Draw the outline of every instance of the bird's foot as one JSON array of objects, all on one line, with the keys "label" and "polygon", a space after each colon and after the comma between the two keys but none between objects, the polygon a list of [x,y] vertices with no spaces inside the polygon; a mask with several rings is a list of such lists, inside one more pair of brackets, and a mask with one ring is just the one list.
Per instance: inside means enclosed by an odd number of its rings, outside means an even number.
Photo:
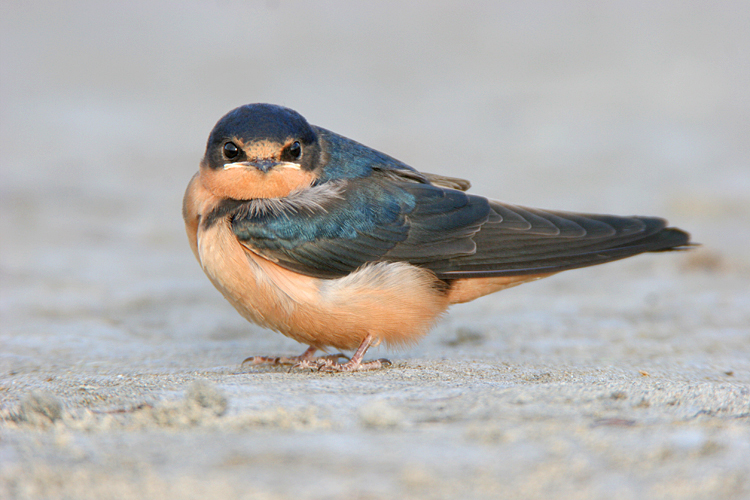
[{"label": "bird's foot", "polygon": [[[303,369],[309,369],[327,372],[349,372],[375,370],[391,366],[393,364],[387,359],[383,358],[371,361],[362,361],[367,350],[373,342],[373,337],[368,334],[363,340],[351,359],[340,353],[315,357],[314,354],[318,349],[310,346],[302,355],[290,357],[279,356],[281,357],[257,356],[249,357],[243,361],[242,365],[247,363],[255,365],[261,364],[282,365],[290,366],[290,370]],[[339,358],[347,358],[346,362],[340,363]]]},{"label": "bird's foot", "polygon": [[300,360],[292,365],[289,370],[290,371],[299,369],[302,370],[307,369],[320,370],[325,366],[329,366],[338,365],[338,358],[344,358],[350,360],[347,356],[341,353],[337,353],[337,354],[314,357],[308,359]]},{"label": "bird's foot", "polygon": [[373,342],[373,336],[367,335],[362,342],[352,357],[343,363],[338,363],[338,358],[343,356],[330,356],[302,361],[293,366],[292,368],[307,368],[320,371],[329,372],[349,372],[375,370],[393,365],[390,361],[384,358],[372,361],[363,362],[363,358],[367,350]]},{"label": "bird's foot", "polygon": [[335,363],[341,357],[347,358],[344,354],[340,353],[316,357],[314,355],[318,348],[310,347],[302,354],[298,356],[252,356],[245,359],[240,366],[247,364],[257,365],[262,364],[268,364],[277,366],[282,365],[295,367],[306,364],[311,363],[315,364],[319,362],[328,363]]},{"label": "bird's foot", "polygon": [[360,361],[356,362],[352,359],[344,363],[328,363],[320,366],[318,371],[333,372],[343,372],[366,371],[379,369],[391,366],[392,364],[390,360],[383,358],[365,362]]}]

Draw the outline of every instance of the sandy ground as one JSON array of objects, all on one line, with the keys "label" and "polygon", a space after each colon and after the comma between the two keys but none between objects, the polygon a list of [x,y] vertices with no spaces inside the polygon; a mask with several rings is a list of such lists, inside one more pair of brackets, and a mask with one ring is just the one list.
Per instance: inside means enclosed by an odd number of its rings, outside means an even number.
[{"label": "sandy ground", "polygon": [[[0,21],[0,499],[82,499],[241,498],[276,499],[483,498],[750,499],[750,75],[748,3],[521,2],[451,5],[393,2],[363,8],[352,3],[228,2],[186,3],[2,2]],[[401,351],[373,350],[371,357],[389,357],[395,365],[379,372],[336,375],[239,366],[249,354],[299,354],[305,346],[244,322],[209,284],[190,253],[180,218],[181,197],[216,119],[236,105],[259,101],[290,105],[315,123],[387,152],[420,169],[472,179],[477,193],[520,204],[572,210],[660,215],[691,232],[703,246],[692,252],[652,255],[560,275],[454,308],[420,344]]]}]

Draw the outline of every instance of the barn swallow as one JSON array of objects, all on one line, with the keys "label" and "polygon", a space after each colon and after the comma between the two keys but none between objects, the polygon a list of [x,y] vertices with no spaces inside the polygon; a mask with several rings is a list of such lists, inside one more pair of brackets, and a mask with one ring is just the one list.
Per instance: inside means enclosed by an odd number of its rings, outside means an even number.
[{"label": "barn swallow", "polygon": [[[387,360],[362,361],[368,348],[381,342],[394,346],[416,343],[451,305],[467,302],[493,292],[568,270],[600,264],[642,253],[679,249],[689,246],[689,235],[660,218],[572,213],[521,207],[466,193],[471,183],[461,179],[420,172],[394,158],[308,122],[300,114],[288,108],[269,104],[249,104],[232,110],[217,122],[208,139],[205,155],[184,196],[183,215],[191,248],[210,281],[245,319],[277,331],[310,347],[302,355],[288,358],[252,357],[244,361],[286,363],[335,371],[371,370],[390,364]],[[356,351],[346,362],[338,362],[339,354],[315,358],[315,351],[330,348]]]}]

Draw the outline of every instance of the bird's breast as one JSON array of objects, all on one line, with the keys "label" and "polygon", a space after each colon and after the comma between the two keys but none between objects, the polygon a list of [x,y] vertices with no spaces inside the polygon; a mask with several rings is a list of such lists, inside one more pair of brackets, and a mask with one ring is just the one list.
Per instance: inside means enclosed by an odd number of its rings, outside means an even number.
[{"label": "bird's breast", "polygon": [[211,281],[242,315],[253,322],[282,331],[288,331],[289,319],[301,305],[315,303],[319,297],[319,293],[317,279],[289,271],[268,260],[254,254],[241,245],[233,233],[228,220],[225,219],[198,231],[197,245],[200,264]]},{"label": "bird's breast", "polygon": [[202,185],[199,175],[188,186],[183,205],[183,213],[189,240],[202,268],[213,284],[247,320],[280,332],[298,341],[317,347],[331,346],[340,349],[356,349],[367,335],[390,344],[400,345],[413,343],[422,337],[449,305],[443,284],[431,271],[401,262],[382,262],[369,264],[341,278],[323,280],[289,270],[253,252],[251,244],[242,245],[234,233],[228,215],[205,223],[204,219],[221,201]]},{"label": "bird's breast", "polygon": [[320,279],[307,276],[286,269],[245,248],[235,237],[227,219],[198,231],[197,246],[201,265],[213,284],[246,319],[277,331],[306,344],[318,347],[332,346],[341,349],[355,349],[368,333],[380,341],[396,345],[416,342],[434,323],[447,306],[447,300],[431,272],[405,263],[380,263],[368,265],[344,277],[336,279]]}]

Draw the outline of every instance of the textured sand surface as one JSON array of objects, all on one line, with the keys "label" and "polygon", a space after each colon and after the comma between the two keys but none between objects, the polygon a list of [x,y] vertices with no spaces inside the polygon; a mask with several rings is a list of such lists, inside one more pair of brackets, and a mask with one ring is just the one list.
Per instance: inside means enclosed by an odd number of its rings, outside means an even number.
[{"label": "textured sand surface", "polygon": [[[748,3],[513,2],[464,5],[391,2],[365,8],[348,2],[313,4],[286,2],[100,3],[2,2],[0,18],[0,499],[92,499],[231,498],[276,499],[483,498],[750,499],[750,76]],[[646,256],[557,276],[455,307],[420,344],[402,351],[372,350],[370,357],[390,357],[394,367],[377,372],[336,375],[239,366],[252,354],[299,354],[304,346],[245,322],[210,285],[189,251],[180,215],[180,201],[215,121],[229,109],[248,102],[272,102],[292,107],[317,124],[382,150],[420,169],[472,179],[475,192],[509,202],[545,208],[664,216],[704,245],[696,251]]]}]

